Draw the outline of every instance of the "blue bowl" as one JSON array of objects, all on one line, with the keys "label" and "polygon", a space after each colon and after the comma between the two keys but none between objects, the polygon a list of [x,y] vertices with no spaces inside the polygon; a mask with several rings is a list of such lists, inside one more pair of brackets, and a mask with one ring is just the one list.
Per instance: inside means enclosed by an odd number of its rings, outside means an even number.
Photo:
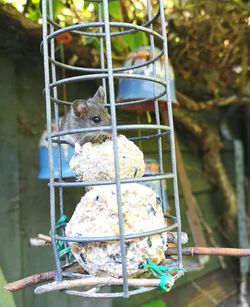
[{"label": "blue bowl", "polygon": [[[74,149],[72,146],[63,144],[65,145],[61,145],[61,156],[62,176],[63,178],[72,177],[74,177],[74,173],[71,170],[69,166],[69,162],[73,156],[74,154]],[[48,147],[44,146],[40,146],[39,149],[39,157],[40,167],[38,177],[40,179],[49,179],[49,166],[48,151]],[[58,152],[57,146],[53,146],[53,154],[54,174],[54,178],[59,178],[59,166],[58,164],[59,158],[57,158]]]}]

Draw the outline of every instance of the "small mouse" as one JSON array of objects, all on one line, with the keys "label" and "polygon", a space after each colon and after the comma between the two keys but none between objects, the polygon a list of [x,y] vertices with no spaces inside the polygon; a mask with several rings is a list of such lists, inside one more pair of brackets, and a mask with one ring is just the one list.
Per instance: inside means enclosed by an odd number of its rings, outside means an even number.
[{"label": "small mouse", "polygon": [[[111,118],[104,106],[105,92],[101,85],[96,92],[93,97],[86,99],[88,100],[79,99],[75,100],[72,104],[70,109],[63,119],[61,129],[63,131],[73,130],[74,129],[98,127],[111,125]],[[94,132],[85,132],[65,135],[61,138],[73,146],[78,142],[81,146],[88,142],[96,143],[100,143],[111,135],[110,131],[103,131],[101,132],[98,131]]]}]

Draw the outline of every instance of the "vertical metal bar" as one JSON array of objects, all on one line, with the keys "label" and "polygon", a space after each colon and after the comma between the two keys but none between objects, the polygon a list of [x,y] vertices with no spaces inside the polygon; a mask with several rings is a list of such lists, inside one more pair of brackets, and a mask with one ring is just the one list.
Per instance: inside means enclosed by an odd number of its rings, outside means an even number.
[{"label": "vertical metal bar", "polygon": [[[62,152],[62,147],[60,143],[60,136],[57,137],[58,142],[56,145],[56,154],[57,152],[56,158],[58,163],[59,182],[62,182]],[[64,215],[64,209],[63,192],[63,188],[61,185],[59,188],[59,209],[60,215]],[[58,105],[55,101],[54,103],[55,123],[56,129],[59,133],[60,128],[59,123],[59,110]],[[52,60],[55,60],[55,39],[53,38],[50,43],[50,55]],[[56,82],[56,67],[54,63],[50,63],[51,67],[51,71],[52,81],[53,83]],[[52,0],[50,0],[49,3],[49,15],[51,20],[53,21],[53,9]],[[53,96],[56,100],[58,98],[57,87],[53,87]],[[54,26],[51,22],[50,25],[50,33],[54,33]],[[66,263],[69,263],[69,257],[67,253],[65,257],[66,259]],[[63,237],[65,234],[64,227],[61,230],[62,232]],[[64,249],[68,246],[67,242],[64,242]]]},{"label": "vertical metal bar", "polygon": [[62,274],[60,264],[60,260],[57,252],[55,236],[55,222],[56,224],[55,215],[55,190],[53,185],[54,183],[54,176],[53,153],[51,133],[52,132],[51,125],[51,112],[50,91],[49,86],[50,82],[49,69],[48,53],[47,32],[47,0],[42,0],[42,17],[43,25],[42,23],[43,35],[43,46],[44,66],[45,88],[46,110],[47,131],[48,139],[48,144],[49,166],[49,173],[50,177],[49,181],[50,193],[50,213],[51,233],[51,237],[52,245],[54,253],[56,269],[56,277],[55,275],[56,280],[62,280]]},{"label": "vertical metal bar", "polygon": [[[61,151],[60,136],[58,136],[57,139],[59,141],[56,146],[57,148],[57,156],[59,175],[59,182],[62,182],[62,162]],[[59,131],[59,110],[58,105],[55,101],[54,104],[55,120],[56,130],[57,131]],[[59,187],[59,197],[60,211],[60,215],[64,214],[63,203],[63,187]],[[50,55],[52,60],[55,60],[55,42],[54,38],[53,38],[50,43],[50,50],[51,54]],[[52,83],[56,82],[56,68],[54,63],[50,63],[51,67],[52,77]],[[50,0],[49,5],[50,19],[53,20],[53,8],[52,1]],[[53,87],[53,96],[56,100],[58,98],[57,89],[57,87]],[[54,33],[54,27],[52,23],[50,23],[50,33]]]},{"label": "vertical metal bar", "polygon": [[112,123],[112,127],[113,149],[114,153],[115,175],[116,185],[117,199],[118,211],[119,225],[120,235],[119,233],[120,241],[120,246],[122,263],[123,281],[123,285],[124,297],[129,297],[128,288],[127,276],[126,253],[125,249],[124,228],[122,209],[121,191],[120,174],[119,165],[118,148],[117,135],[116,112],[114,90],[112,59],[111,40],[110,36],[109,13],[108,4],[108,0],[103,0],[104,14],[105,35],[106,47],[107,58],[108,78],[109,86],[110,102]]},{"label": "vertical metal bar", "polygon": [[170,130],[170,138],[171,160],[173,176],[173,180],[174,198],[175,203],[176,219],[178,224],[177,235],[178,261],[179,268],[183,267],[182,266],[182,257],[181,234],[181,220],[179,202],[178,185],[177,178],[176,163],[175,152],[174,133],[173,116],[171,99],[170,86],[168,70],[168,49],[167,38],[166,25],[164,8],[163,1],[159,0],[160,15],[161,21],[161,27],[163,39],[164,59],[164,68],[166,81],[167,85],[166,89],[167,93],[167,99],[168,115]]},{"label": "vertical metal bar", "polygon": [[[238,211],[237,215],[238,229],[238,239],[240,248],[249,248],[249,241],[247,227],[247,216],[245,207],[246,203],[245,194],[244,173],[245,175],[244,168],[244,149],[241,140],[234,139],[233,141],[235,157],[236,192],[237,198],[237,207]],[[239,306],[248,306],[246,298],[248,293],[247,292],[247,275],[249,272],[249,257],[240,257],[240,272],[241,278],[240,285],[239,302]]]},{"label": "vertical metal bar", "polygon": [[[162,139],[160,136],[157,141],[158,151],[158,157],[160,169],[160,173],[163,174],[164,170],[163,169],[163,163],[162,144]],[[157,98],[155,101],[154,99],[154,104],[156,123],[158,125],[160,125],[159,104]],[[163,189],[163,183],[161,179],[160,182],[160,189],[162,204],[162,208],[165,215],[166,212],[166,204],[164,204]],[[150,42],[152,57],[156,56],[155,55],[155,47],[154,36],[150,34]],[[148,20],[152,20],[151,5],[151,1],[147,0],[147,8]],[[153,74],[155,78],[156,76],[156,66],[155,62],[151,65],[153,65]],[[153,83],[153,93],[154,97],[156,96],[155,85],[155,83]],[[150,24],[150,29],[153,30],[153,24]],[[160,135],[161,131],[159,128],[157,131],[158,135],[159,133]]]},{"label": "vertical metal bar", "polygon": [[[249,248],[249,243],[247,227],[247,216],[245,207],[246,203],[245,194],[244,162],[244,150],[242,142],[240,140],[234,139],[233,141],[235,157],[235,173],[236,183],[237,207],[238,211],[237,215],[239,240],[239,248]],[[240,257],[240,272],[246,275],[249,271],[249,257]]]},{"label": "vertical metal bar", "polygon": [[[104,69],[105,67],[104,49],[104,46],[103,37],[100,37],[100,58],[101,68]],[[102,8],[101,3],[98,3],[98,22],[102,22],[102,18],[101,9]],[[106,89],[106,83],[105,78],[102,78],[102,85],[104,89],[105,93],[107,93]],[[99,27],[99,33],[103,33],[103,28],[101,27]],[[107,94],[105,96],[105,104],[107,104]]]}]

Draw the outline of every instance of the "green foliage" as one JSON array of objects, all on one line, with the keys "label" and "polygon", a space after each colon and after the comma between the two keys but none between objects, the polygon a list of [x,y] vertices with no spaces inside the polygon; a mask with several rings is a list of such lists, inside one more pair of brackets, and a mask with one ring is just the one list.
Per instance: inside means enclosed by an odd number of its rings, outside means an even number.
[{"label": "green foliage", "polygon": [[[35,9],[31,9],[29,6],[27,14],[30,17],[28,18],[35,22],[40,18],[41,18],[41,13],[39,9],[33,10]],[[38,8],[38,3],[34,3],[34,6],[35,4]]]},{"label": "green foliage", "polygon": [[110,16],[115,19],[121,19],[121,9],[120,2],[118,1],[114,1],[109,3],[109,8]]},{"label": "green foliage", "polygon": [[0,266],[0,307],[16,307],[12,293],[11,293],[7,291],[3,288],[6,283],[6,281],[2,270]]},{"label": "green foliage", "polygon": [[62,10],[65,8],[65,4],[61,3],[63,2],[59,0],[53,0],[53,11],[54,17],[55,19],[58,15],[62,14]]},{"label": "green foliage", "polygon": [[167,307],[163,300],[159,299],[154,299],[156,300],[151,300],[151,301],[140,306],[141,307]]},{"label": "green foliage", "polygon": [[123,39],[125,43],[131,51],[132,51],[142,46],[148,45],[149,40],[148,39],[147,35],[143,32],[137,32],[134,34],[127,34],[123,36]]},{"label": "green foliage", "polygon": [[[169,52],[176,76],[176,81],[181,91],[193,97],[195,91],[202,92],[205,99],[230,95],[236,93],[247,93],[250,81],[250,1],[244,0],[221,1],[213,0],[208,1],[180,0],[165,0],[166,14],[168,22],[168,30]],[[53,0],[54,20],[61,26],[71,25],[71,24],[97,21],[98,3],[79,0]],[[141,25],[147,21],[147,13],[145,0],[122,0],[118,1],[109,1],[110,20],[128,22]],[[142,32],[111,37],[114,60],[114,65],[120,65],[127,57],[128,53],[138,48],[149,44],[149,35]],[[29,19],[41,23],[41,15],[39,9],[39,0],[30,0],[25,3],[21,0],[0,0],[5,3],[10,2]],[[81,38],[74,35],[74,42],[78,45],[89,45],[92,51],[93,66],[99,65],[99,49],[100,43],[98,38],[83,36]],[[151,0],[154,16],[157,10],[157,1]],[[161,23],[156,23],[153,30],[161,32]],[[111,31],[121,31],[126,29],[112,27]],[[161,44],[156,40],[156,46],[161,48]],[[96,27],[88,31],[99,31]]]}]

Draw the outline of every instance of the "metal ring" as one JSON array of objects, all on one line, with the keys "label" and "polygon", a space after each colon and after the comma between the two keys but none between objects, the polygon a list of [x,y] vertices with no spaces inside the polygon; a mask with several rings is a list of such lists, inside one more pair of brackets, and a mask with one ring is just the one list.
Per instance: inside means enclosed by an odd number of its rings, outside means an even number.
[{"label": "metal ring", "polygon": [[[93,297],[106,298],[110,298],[123,297],[124,293],[123,292],[111,293],[96,293],[90,294],[92,293],[85,291],[87,292],[82,291],[84,292],[73,290],[64,290],[63,292],[67,294],[72,295],[84,297],[89,297],[89,298]],[[157,288],[153,287],[139,287],[138,289],[134,290],[128,291],[128,294],[131,295],[139,294],[151,291]]]},{"label": "metal ring", "polygon": [[[75,129],[64,131],[59,131],[51,134],[51,137],[52,139],[56,137],[61,136],[72,134],[82,133],[87,132],[100,132],[109,131],[111,128],[111,126],[105,126],[101,127],[91,127],[85,128]],[[117,126],[117,130],[122,131],[126,130],[143,129],[147,130],[154,129],[160,129],[170,131],[170,130],[169,126],[160,125],[152,124],[135,124],[133,125],[119,125]]]},{"label": "metal ring", "polygon": [[[98,181],[84,182],[76,181],[68,182],[70,181],[65,182],[61,181],[55,181],[53,184],[54,187],[79,187],[92,186],[109,185],[113,185],[117,182],[114,180],[104,180],[102,181]],[[166,174],[152,175],[146,177],[136,178],[132,178],[122,179],[120,180],[121,184],[128,183],[136,183],[134,182],[140,183],[150,181],[156,181],[169,179],[173,179],[173,173],[164,173]]]},{"label": "metal ring", "polygon": [[[62,63],[56,60],[54,60],[50,57],[49,56],[49,61],[55,65],[55,66],[63,68],[68,70],[85,72],[92,73],[96,73],[101,72],[99,73],[104,73],[108,71],[108,69],[96,68],[89,68],[77,66],[74,66]],[[161,49],[160,54],[155,57],[151,58],[153,59],[147,61],[142,64],[129,66],[127,67],[123,67],[113,68],[114,73],[115,72],[118,72],[130,70],[136,70],[136,69],[144,67],[154,63],[160,59],[163,55],[163,49]]]},{"label": "metal ring", "polygon": [[[165,137],[169,135],[169,131],[164,132],[155,134],[153,134],[147,135],[135,137],[126,137],[130,140],[133,141],[137,141],[141,140],[142,141],[155,138]],[[52,141],[52,143],[59,144],[65,144],[69,145],[73,147],[73,145],[67,141],[66,140],[56,139],[53,138]],[[47,141],[47,136],[46,139]]]},{"label": "metal ring", "polygon": [[[120,237],[118,236],[110,236],[90,237],[70,237],[55,235],[54,237],[57,241],[72,242],[82,243],[86,242],[103,242],[120,241]],[[125,235],[124,234],[125,241],[128,241],[133,240],[138,238],[142,238],[155,235],[157,234],[161,234],[165,232],[169,231],[178,227],[177,223],[174,224],[160,229],[158,229],[149,231],[145,231],[140,233]]]},{"label": "metal ring", "polygon": [[164,137],[169,135],[169,131],[166,131],[166,132],[155,134],[148,135],[144,136],[132,137],[128,137],[129,140],[133,141],[146,140],[156,138]]},{"label": "metal ring", "polygon": [[[57,36],[57,35],[62,34],[67,32],[71,32],[77,29],[86,28],[94,28],[98,27],[98,28],[106,26],[104,22],[88,22],[90,23],[79,24],[68,26],[55,31],[47,36],[47,41],[49,41]],[[138,30],[149,34],[154,36],[163,41],[163,36],[156,32],[156,31],[146,28],[146,27],[133,24],[131,24],[124,22],[111,22],[109,23],[110,27],[123,27],[138,31]],[[112,31],[111,36],[118,36],[126,34],[128,33],[126,33],[120,34],[123,32],[113,32]],[[99,33],[101,32],[97,32],[93,35],[96,36],[101,37],[105,37],[105,32]],[[89,34],[94,34],[91,32],[84,32],[85,37],[86,36],[94,36]]]},{"label": "metal ring", "polygon": [[[107,72],[107,69],[97,68],[87,68],[65,64],[55,60],[48,56],[50,62],[59,67],[74,71],[89,72],[89,73],[100,72]],[[62,28],[58,30],[47,36],[48,42],[55,37],[60,34],[67,32],[72,32],[69,30],[73,28],[90,27],[100,27],[100,25],[104,25],[104,22],[95,22],[93,23],[79,24]],[[144,67],[156,62],[162,57],[164,52],[163,47],[157,56],[152,57],[152,59],[147,61],[142,64],[138,65],[134,65],[127,67],[114,68],[113,71],[117,72],[129,70],[134,70],[139,68]],[[111,22],[109,26],[117,26],[121,24],[125,27],[129,27],[134,28],[135,31],[138,30],[142,31],[159,38],[162,42],[163,40],[161,35],[155,31],[144,27],[143,26],[133,25],[127,23]],[[106,33],[95,33],[94,36],[104,37]],[[40,50],[42,54],[43,41],[40,46]],[[82,35],[89,36],[87,32],[83,32]],[[122,35],[121,32],[117,32],[117,36]]]},{"label": "metal ring", "polygon": [[[141,25],[143,27],[148,27],[154,23],[159,17],[160,15],[160,11],[159,8],[157,12],[155,15],[152,19]],[[128,34],[135,33],[136,31],[136,29],[132,29],[130,30],[126,30],[119,32],[113,32],[112,31],[111,36],[119,36],[120,34],[125,35],[123,34]],[[70,32],[82,35],[95,36],[103,36],[101,35],[97,35],[100,33],[98,32],[94,33],[90,32],[86,32],[75,30]],[[58,28],[58,29],[62,29],[62,27],[53,21],[48,17],[47,16],[47,21],[52,25]],[[98,2],[100,1],[95,1]],[[113,0],[115,1],[117,0]],[[101,0],[100,2],[102,2]]]},{"label": "metal ring", "polygon": [[[161,93],[156,96],[155,96],[148,98],[140,99],[136,100],[132,100],[120,102],[118,101],[116,102],[116,106],[119,107],[136,104],[143,104],[143,103],[157,100],[162,97],[166,95],[166,89],[164,89]],[[64,105],[71,106],[72,102],[62,100],[58,99],[55,98],[51,96],[51,101],[59,104],[59,103]],[[107,104],[104,104],[105,107],[109,107],[111,105]]]},{"label": "metal ring", "polygon": [[[58,86],[65,84],[82,81],[89,80],[106,79],[108,78],[108,74],[90,74],[92,75],[87,75],[71,77],[63,79],[60,80],[49,84],[49,88],[51,89]],[[128,78],[135,79],[144,80],[154,82],[159,84],[165,87],[166,89],[166,82],[157,78],[144,76],[145,75],[131,74],[127,74],[123,73],[119,74],[115,73],[117,74],[113,74],[114,78],[125,78],[130,79]]]}]

